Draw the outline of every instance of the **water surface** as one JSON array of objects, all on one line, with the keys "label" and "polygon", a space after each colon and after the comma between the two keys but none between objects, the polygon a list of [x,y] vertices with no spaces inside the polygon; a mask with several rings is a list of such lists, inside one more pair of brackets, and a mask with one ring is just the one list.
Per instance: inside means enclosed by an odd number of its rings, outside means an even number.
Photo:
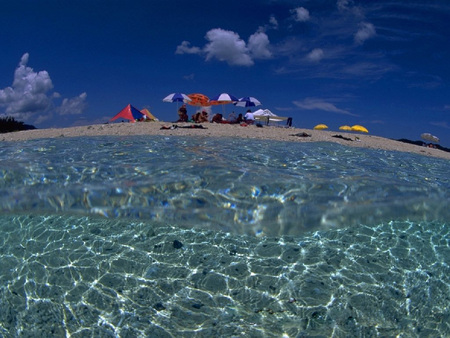
[{"label": "water surface", "polygon": [[351,148],[332,143],[292,143],[255,140],[142,136],[138,137],[109,137],[41,140],[24,143],[5,144],[0,153],[0,172],[2,179],[0,190],[0,210],[34,213],[44,211],[83,215],[93,214],[111,218],[133,218],[176,222],[185,227],[221,230],[235,234],[264,235],[296,235],[312,230],[347,227],[393,220],[449,220],[450,212],[447,206],[449,199],[449,161],[404,153]]},{"label": "water surface", "polygon": [[252,140],[142,136],[136,137],[105,137],[40,140],[2,144],[0,155],[0,336],[190,336],[253,336],[257,337],[302,336],[449,336],[450,273],[449,198],[449,161],[402,153],[352,148],[326,143],[292,143]]}]

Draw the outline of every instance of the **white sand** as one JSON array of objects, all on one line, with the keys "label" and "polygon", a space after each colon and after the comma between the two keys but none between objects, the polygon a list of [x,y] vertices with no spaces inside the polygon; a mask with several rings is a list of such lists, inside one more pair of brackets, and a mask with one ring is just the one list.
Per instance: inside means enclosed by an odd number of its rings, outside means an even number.
[{"label": "white sand", "polygon": [[[340,131],[324,131],[295,128],[284,128],[273,126],[266,126],[259,128],[254,125],[245,127],[238,125],[203,123],[204,129],[189,128],[189,129],[180,128],[168,130],[161,130],[161,126],[173,126],[168,122],[143,122],[139,123],[118,123],[66,128],[41,129],[7,133],[0,136],[1,141],[20,141],[43,138],[112,135],[161,135],[194,136],[233,137],[260,139],[269,139],[294,142],[317,142],[322,141],[339,143],[348,146],[390,150],[415,153],[422,155],[450,159],[450,153],[436,149],[424,147],[366,134],[349,133]],[[349,141],[333,137],[333,135],[341,135],[354,141]],[[304,137],[292,136],[301,133],[307,133],[312,137]],[[178,123],[177,126],[193,126],[188,123]]]}]

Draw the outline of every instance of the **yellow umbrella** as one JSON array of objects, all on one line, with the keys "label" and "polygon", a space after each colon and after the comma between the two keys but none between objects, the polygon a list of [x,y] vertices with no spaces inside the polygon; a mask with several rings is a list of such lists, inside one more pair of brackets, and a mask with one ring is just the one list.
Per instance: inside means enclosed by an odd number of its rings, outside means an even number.
[{"label": "yellow umbrella", "polygon": [[369,132],[364,126],[358,125],[353,125],[351,128],[352,131],[358,131],[367,133]]},{"label": "yellow umbrella", "polygon": [[328,129],[328,126],[324,124],[320,124],[316,125],[313,129],[318,130]]},{"label": "yellow umbrella", "polygon": [[353,128],[347,125],[343,125],[345,126],[340,126],[339,129],[342,130],[351,131],[352,129]]}]

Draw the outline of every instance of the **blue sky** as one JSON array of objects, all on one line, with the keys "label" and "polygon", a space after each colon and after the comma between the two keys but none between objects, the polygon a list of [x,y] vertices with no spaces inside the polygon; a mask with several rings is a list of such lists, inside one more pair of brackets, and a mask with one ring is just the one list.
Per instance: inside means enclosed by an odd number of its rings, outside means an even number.
[{"label": "blue sky", "polygon": [[[440,137],[442,146],[450,146],[450,2],[446,0],[405,1],[401,0],[297,0],[160,1],[38,0],[0,1],[0,114],[11,116],[40,128],[82,125],[106,122],[129,103],[140,109],[147,108],[161,120],[170,121],[177,119],[176,104],[161,102],[171,92],[202,93],[211,97],[226,92],[238,97],[253,96],[260,100],[266,108],[279,115],[293,117],[295,126],[309,128],[319,123],[326,123],[332,131],[345,124],[361,124],[368,128],[371,134],[385,137],[418,140],[424,131]],[[244,108],[225,106],[225,112],[244,112]]]}]

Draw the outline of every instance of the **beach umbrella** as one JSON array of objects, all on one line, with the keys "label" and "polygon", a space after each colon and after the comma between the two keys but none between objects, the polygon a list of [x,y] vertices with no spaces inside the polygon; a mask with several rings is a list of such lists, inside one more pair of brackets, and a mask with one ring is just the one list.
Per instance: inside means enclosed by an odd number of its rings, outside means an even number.
[{"label": "beach umbrella", "polygon": [[261,105],[261,102],[255,98],[253,97],[243,97],[238,100],[238,101],[234,103],[236,106],[243,107],[252,107]]},{"label": "beach umbrella", "polygon": [[321,130],[328,129],[328,126],[324,124],[320,124],[316,125],[313,129],[317,130]]},{"label": "beach umbrella", "polygon": [[210,99],[210,103],[213,105],[217,105],[218,104],[222,105],[223,113],[224,114],[225,114],[225,110],[224,105],[227,104],[233,103],[238,101],[238,99],[234,96],[230,94],[226,93],[221,93],[221,94],[214,97]]},{"label": "beach umbrella", "polygon": [[173,102],[177,102],[177,111],[179,107],[179,102],[181,102],[186,103],[191,101],[191,99],[186,95],[182,93],[174,93],[170,94],[163,99],[163,102],[167,102],[171,103]]},{"label": "beach umbrella", "polygon": [[429,133],[423,133],[422,135],[421,133],[421,138],[425,140],[430,141],[435,143],[439,143],[440,141],[441,140],[437,137]]},{"label": "beach umbrella", "polygon": [[186,102],[190,105],[197,106],[210,106],[210,101],[209,97],[203,94],[197,93],[193,93],[187,95],[191,100],[188,102]]},{"label": "beach umbrella", "polygon": [[173,93],[171,94],[170,94],[163,99],[163,102],[184,102],[186,103],[192,100],[186,95],[182,93]]},{"label": "beach umbrella", "polygon": [[351,129],[353,128],[347,125],[343,125],[345,126],[341,126],[340,125],[339,130],[344,130],[349,131],[353,130]]},{"label": "beach umbrella", "polygon": [[218,104],[227,104],[235,102],[239,101],[238,100],[236,97],[230,94],[226,93],[221,93],[221,94],[214,97],[210,99],[210,102]]},{"label": "beach umbrella", "polygon": [[367,130],[364,126],[358,125],[353,125],[351,128],[352,131],[356,131],[368,133],[369,132],[368,129]]}]

